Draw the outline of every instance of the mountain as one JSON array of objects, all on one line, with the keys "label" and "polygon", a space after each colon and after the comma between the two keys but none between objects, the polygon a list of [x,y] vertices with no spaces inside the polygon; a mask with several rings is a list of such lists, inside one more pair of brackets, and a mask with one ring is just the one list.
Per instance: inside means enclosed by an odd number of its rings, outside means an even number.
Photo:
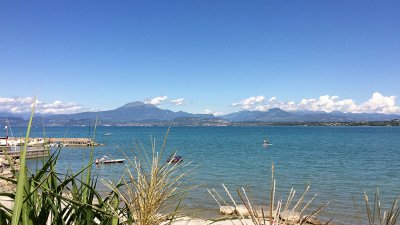
[{"label": "mountain", "polygon": [[[242,111],[229,114],[219,117],[215,117],[211,114],[193,114],[181,111],[176,112],[166,109],[161,109],[154,105],[136,101],[124,105],[116,109],[96,112],[85,112],[73,114],[45,115],[35,114],[37,123],[41,123],[44,121],[48,124],[56,125],[69,124],[86,124],[88,120],[95,120],[97,118],[103,122],[142,122],[186,124],[226,124],[229,122],[261,122],[280,123],[303,122],[352,122],[375,121],[387,121],[396,119],[400,119],[400,115],[390,114],[368,113],[346,113],[338,111],[329,112],[319,111],[292,111],[288,112],[278,108],[269,109],[268,111]],[[25,120],[29,118],[29,114],[20,114],[4,113],[0,112],[0,117],[1,121],[10,120],[17,124],[22,124],[21,120]]]},{"label": "mountain", "polygon": [[103,111],[95,112],[87,112],[72,114],[66,114],[49,116],[48,119],[55,120],[70,120],[95,119],[96,117],[103,121],[150,121],[170,121],[174,119],[182,117],[205,118],[214,118],[214,116],[210,114],[193,114],[181,111],[175,112],[165,109],[161,109],[154,105],[150,104],[146,104],[142,102],[136,101],[124,105],[116,109],[112,110]]},{"label": "mountain", "polygon": [[222,118],[232,122],[349,122],[372,121],[384,121],[396,119],[400,119],[400,115],[390,114],[368,113],[346,113],[335,111],[331,112],[315,111],[309,111],[289,112],[282,110],[278,108],[274,108],[267,111],[247,111],[247,110],[229,114],[223,116]]},{"label": "mountain", "polygon": [[247,110],[234,113],[223,116],[222,118],[233,122],[275,122],[290,121],[298,115],[291,113],[282,110],[278,108],[274,108],[269,110],[265,112],[261,111],[247,111]]}]

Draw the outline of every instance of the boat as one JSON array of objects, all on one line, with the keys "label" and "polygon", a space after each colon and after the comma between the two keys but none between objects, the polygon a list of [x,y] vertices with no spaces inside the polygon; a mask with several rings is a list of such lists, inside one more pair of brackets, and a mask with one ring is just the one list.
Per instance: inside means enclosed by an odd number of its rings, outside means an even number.
[{"label": "boat", "polygon": [[183,160],[182,156],[174,156],[170,158],[166,161],[169,163],[178,163],[183,161]]},{"label": "boat", "polygon": [[265,138],[263,142],[263,147],[267,147],[273,144],[270,143],[270,142],[268,138]]},{"label": "boat", "polygon": [[111,136],[113,134],[111,133],[107,132],[109,133],[105,133],[102,135],[107,136]]},{"label": "boat", "polygon": [[95,161],[95,164],[105,164],[118,163],[122,163],[126,160],[124,159],[111,159],[108,157],[107,156],[103,156],[103,157],[99,159],[98,157]]}]

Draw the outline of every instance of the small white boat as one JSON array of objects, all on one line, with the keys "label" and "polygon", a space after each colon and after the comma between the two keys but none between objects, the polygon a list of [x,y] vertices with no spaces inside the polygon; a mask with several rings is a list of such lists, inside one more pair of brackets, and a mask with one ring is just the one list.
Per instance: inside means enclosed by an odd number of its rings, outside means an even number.
[{"label": "small white boat", "polygon": [[113,134],[111,133],[107,132],[109,133],[105,133],[102,135],[107,136],[111,136]]},{"label": "small white boat", "polygon": [[103,157],[99,159],[99,158],[96,159],[95,164],[105,164],[118,163],[122,163],[126,160],[124,159],[110,159],[109,157],[105,156],[103,156]]},{"label": "small white boat", "polygon": [[268,138],[265,138],[263,143],[263,147],[267,147],[271,145],[273,145],[269,142]]}]

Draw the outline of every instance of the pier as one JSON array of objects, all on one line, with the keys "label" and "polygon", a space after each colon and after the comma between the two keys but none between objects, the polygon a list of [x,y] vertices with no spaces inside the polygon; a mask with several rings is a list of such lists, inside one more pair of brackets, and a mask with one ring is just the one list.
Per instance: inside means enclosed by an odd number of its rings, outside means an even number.
[{"label": "pier", "polygon": [[[82,146],[80,147],[87,146],[101,146],[102,144],[94,142],[91,138],[54,138],[30,137],[28,142],[28,146],[31,147],[39,146],[43,146],[46,144],[52,146]],[[25,138],[9,137],[8,137],[7,141],[9,146],[18,145],[24,145],[23,143],[25,142]],[[2,143],[4,143],[5,138],[0,138],[1,139],[3,139]]]},{"label": "pier", "polygon": [[95,142],[90,138],[47,138],[46,140],[50,145],[55,144],[61,144],[64,146],[98,146],[103,145]]},{"label": "pier", "polygon": [[[50,147],[80,147],[99,146],[104,145],[95,142],[90,138],[32,138],[34,137],[28,139],[27,147],[26,158],[38,158],[42,157],[49,156]],[[0,137],[0,156],[8,155],[13,158],[20,158],[20,153],[24,148],[25,142],[25,138],[7,137],[9,138]]]},{"label": "pier", "polygon": [[[7,155],[11,158],[20,158],[21,149],[22,151],[24,148],[24,146],[0,146],[0,157],[6,155]],[[43,147],[27,147],[26,156],[27,159],[44,157],[49,156],[49,149],[47,149],[42,146]]]}]

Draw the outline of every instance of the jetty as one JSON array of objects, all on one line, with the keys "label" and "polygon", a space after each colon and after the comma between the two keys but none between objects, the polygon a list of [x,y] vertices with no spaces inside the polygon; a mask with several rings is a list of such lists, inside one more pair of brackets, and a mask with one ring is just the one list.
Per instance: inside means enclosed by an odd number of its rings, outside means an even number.
[{"label": "jetty", "polygon": [[[26,158],[38,158],[42,157],[49,156],[50,148],[53,147],[81,147],[100,146],[104,145],[99,143],[94,142],[91,138],[36,138],[32,137],[28,139],[27,146]],[[20,158],[20,153],[24,148],[25,142],[25,138],[9,137],[0,137],[0,156],[8,155],[13,158]]]},{"label": "jetty", "polygon": [[94,142],[91,138],[47,138],[46,140],[50,145],[55,144],[61,144],[64,146],[99,146],[104,145],[99,143]]},{"label": "jetty", "polygon": [[[104,144],[97,143],[90,138],[58,138],[56,137],[50,138],[34,137],[30,137],[28,141],[28,146],[31,147],[35,147],[47,145],[59,147],[57,146],[75,146],[79,147],[90,146],[100,146]],[[8,137],[7,140],[7,145],[11,146],[16,145],[24,145],[25,139],[26,138],[12,137]],[[2,137],[0,137],[0,141],[3,140],[1,143],[5,143],[6,138]]]},{"label": "jetty", "polygon": [[[27,159],[35,158],[39,158],[49,156],[50,149],[49,151],[49,149],[42,146],[43,147],[27,147],[26,156]],[[24,148],[24,146],[0,146],[0,157],[6,155],[7,155],[11,158],[20,158],[21,149],[22,151]]]}]

